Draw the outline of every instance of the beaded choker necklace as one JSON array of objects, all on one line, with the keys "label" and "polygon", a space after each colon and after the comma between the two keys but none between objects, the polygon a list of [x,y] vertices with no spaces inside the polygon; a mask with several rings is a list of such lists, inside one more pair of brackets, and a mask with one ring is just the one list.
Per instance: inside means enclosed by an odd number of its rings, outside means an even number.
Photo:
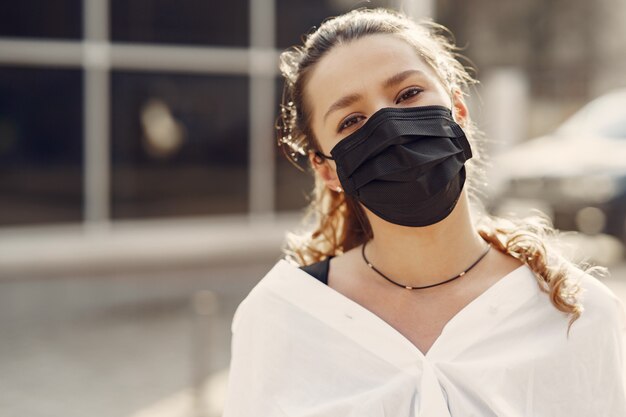
[{"label": "beaded choker necklace", "polygon": [[413,287],[401,284],[394,281],[385,275],[375,267],[373,265],[365,256],[365,248],[367,242],[363,244],[361,253],[364,260],[368,267],[369,267],[384,278],[396,285],[408,289],[422,289],[429,288],[448,283],[459,278],[463,276],[481,261],[487,254],[491,248],[491,244],[487,244],[486,250],[480,255],[476,261],[465,270],[459,274],[453,277],[442,282],[425,286],[417,287]]}]

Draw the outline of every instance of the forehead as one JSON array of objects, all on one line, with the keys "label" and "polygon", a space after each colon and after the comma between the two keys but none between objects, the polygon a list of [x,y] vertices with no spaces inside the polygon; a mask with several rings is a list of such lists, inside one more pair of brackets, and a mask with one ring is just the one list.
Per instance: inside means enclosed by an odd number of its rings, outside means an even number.
[{"label": "forehead", "polygon": [[305,95],[314,118],[337,99],[347,94],[356,93],[361,93],[367,88],[378,85],[381,81],[401,71],[408,69],[417,69],[422,71],[429,77],[435,79],[434,70],[426,63],[409,43],[396,35],[386,34],[366,35],[359,39],[335,46],[318,62],[312,70],[305,88]]}]

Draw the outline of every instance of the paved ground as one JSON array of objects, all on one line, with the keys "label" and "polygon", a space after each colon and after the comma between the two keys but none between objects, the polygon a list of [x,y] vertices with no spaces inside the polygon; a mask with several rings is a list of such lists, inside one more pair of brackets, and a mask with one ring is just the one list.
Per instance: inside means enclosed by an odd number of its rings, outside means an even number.
[{"label": "paved ground", "polygon": [[[217,416],[230,355],[230,324],[234,310],[242,298],[273,264],[273,259],[249,265],[226,266],[170,272],[123,274],[56,278],[36,277],[0,281],[0,414],[5,417],[106,417]],[[613,277],[604,281],[626,301],[626,261],[612,266]],[[214,291],[220,303],[219,312],[213,321],[205,316],[209,294],[201,291]]]},{"label": "paved ground", "polygon": [[[227,368],[230,357],[230,322],[235,309],[241,299],[274,262],[264,264],[223,267],[201,270],[151,273],[147,275],[108,275],[102,276],[8,280],[0,281],[0,414],[4,417],[98,417],[131,416],[157,402]],[[199,293],[194,308],[193,295],[206,290],[214,290],[220,302],[219,314],[213,321],[202,315],[204,293]]]}]

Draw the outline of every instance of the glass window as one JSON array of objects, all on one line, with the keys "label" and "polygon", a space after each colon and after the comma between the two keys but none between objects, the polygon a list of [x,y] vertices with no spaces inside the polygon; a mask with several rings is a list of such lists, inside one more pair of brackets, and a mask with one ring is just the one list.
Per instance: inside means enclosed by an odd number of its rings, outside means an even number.
[{"label": "glass window", "polygon": [[130,218],[243,213],[248,210],[248,79],[240,76],[215,76],[150,73],[114,72],[112,78],[112,218]]},{"label": "glass window", "polygon": [[82,37],[82,0],[58,0],[52,1],[30,0],[20,0],[18,1],[4,1],[0,10],[0,36],[7,37],[67,38],[76,39]]},{"label": "glass window", "polygon": [[16,225],[58,222],[77,222],[82,220],[82,116],[82,73],[78,70],[69,70],[17,67],[0,67],[0,225]]},{"label": "glass window", "polygon": [[308,203],[308,198],[313,189],[313,174],[308,172],[304,161],[304,157],[300,157],[303,161],[301,165],[305,166],[305,172],[300,171],[288,161],[281,151],[277,149],[276,174],[276,199],[275,203],[277,211],[290,211],[303,209]]},{"label": "glass window", "polygon": [[[275,167],[275,207],[277,211],[290,211],[303,209],[308,203],[308,196],[312,193],[314,183],[313,176],[308,167],[309,165],[306,157],[299,155],[297,164],[305,171],[300,171],[297,167],[292,164],[283,153],[283,150],[277,146],[277,139],[275,138],[273,142],[276,163]],[[279,76],[276,83],[277,91],[275,96],[278,101],[274,104],[275,112],[274,121],[278,118],[283,88],[283,80]]]},{"label": "glass window", "polygon": [[276,24],[276,37],[278,47],[282,49],[293,45],[300,44],[302,36],[310,32],[314,26],[318,27],[323,20],[329,17],[341,14],[355,8],[364,7],[372,8],[379,7],[389,7],[395,4],[395,1],[387,0],[371,0],[366,3],[361,0],[330,0],[320,1],[298,0],[276,0],[277,11]]},{"label": "glass window", "polygon": [[187,0],[183,2],[177,2],[169,0],[111,0],[110,4],[111,26],[111,36],[114,41],[187,44],[201,44],[227,46],[248,46],[249,28],[249,10],[248,0],[215,1],[197,0]]}]

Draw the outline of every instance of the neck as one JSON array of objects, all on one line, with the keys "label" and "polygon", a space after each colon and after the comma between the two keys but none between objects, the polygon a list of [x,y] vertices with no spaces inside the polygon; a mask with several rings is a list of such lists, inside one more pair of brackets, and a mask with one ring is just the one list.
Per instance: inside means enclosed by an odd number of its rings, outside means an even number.
[{"label": "neck", "polygon": [[463,192],[455,208],[447,218],[431,226],[413,228],[396,225],[382,220],[366,209],[375,237],[367,244],[366,253],[368,259],[375,267],[397,283],[414,287],[419,287],[435,284],[455,276],[464,271],[484,252],[486,245],[473,225],[465,192]]}]

